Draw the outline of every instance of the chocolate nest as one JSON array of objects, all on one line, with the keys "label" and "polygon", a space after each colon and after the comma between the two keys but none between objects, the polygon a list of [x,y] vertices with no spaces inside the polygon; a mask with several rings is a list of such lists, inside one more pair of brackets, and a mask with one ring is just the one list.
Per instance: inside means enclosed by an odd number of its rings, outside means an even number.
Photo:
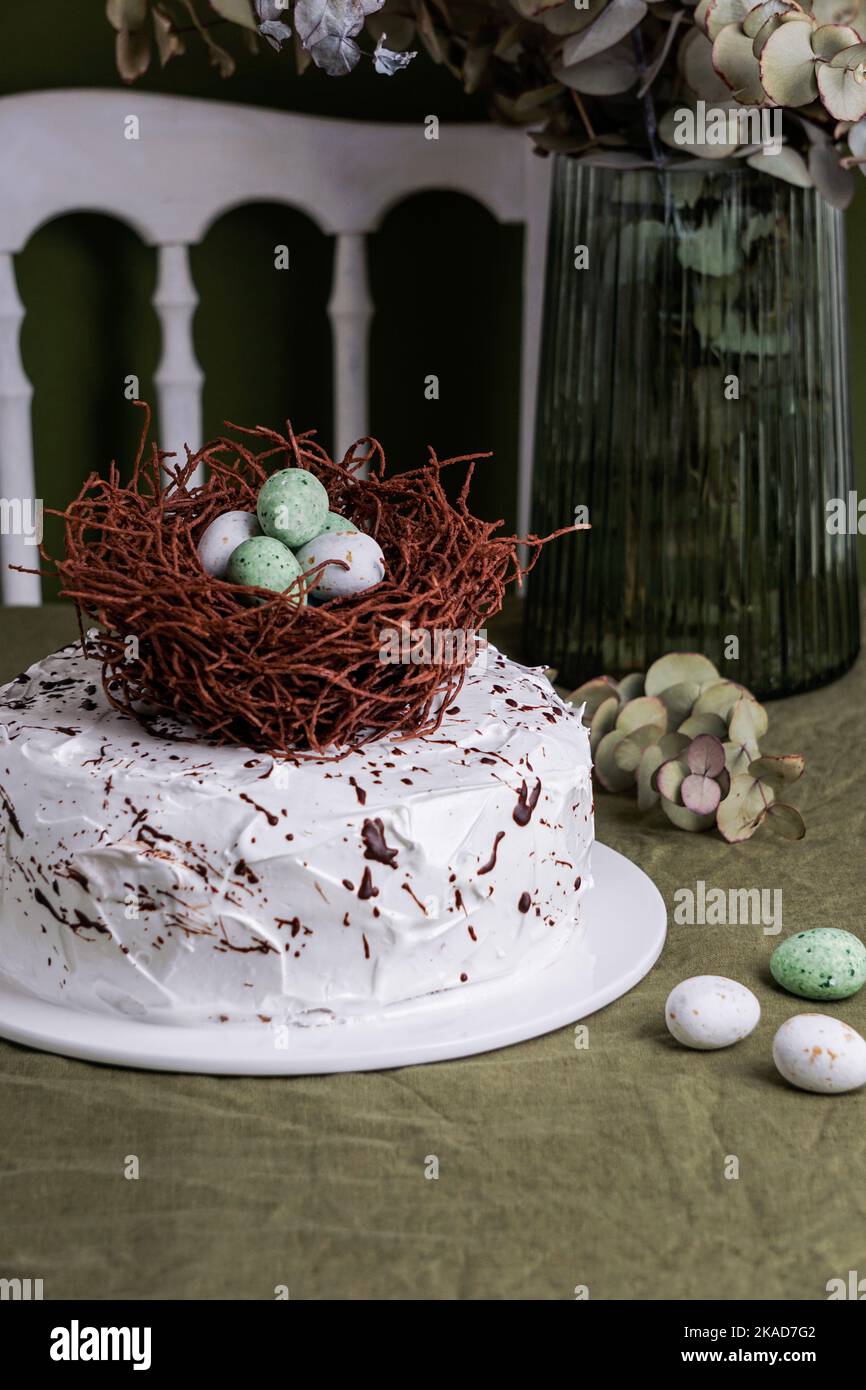
[{"label": "chocolate nest", "polygon": [[[446,643],[435,661],[382,661],[383,634],[402,630],[411,644],[427,633],[475,634],[500,608],[507,585],[531,569],[545,540],[527,537],[527,564],[520,565],[517,537],[497,535],[503,523],[482,521],[468,510],[467,497],[478,453],[440,461],[432,450],[425,467],[386,477],[384,451],[375,439],[363,438],[337,463],[309,433],[226,426],[241,438],[220,437],[177,465],[147,441],[151,413],[147,414],[131,482],[123,486],[114,463],[106,480],[93,473],[65,512],[66,555],[54,564],[63,595],[75,602],[83,635],[85,616],[102,629],[87,639],[87,651],[102,661],[102,682],[110,703],[151,727],[156,710],[169,711],[218,743],[237,744],[279,756],[344,752],[380,736],[411,737],[434,732],[461,686],[472,655],[472,641]],[[246,588],[207,575],[198,560],[197,543],[208,524],[226,510],[255,510],[259,488],[273,470],[289,466],[309,469],[327,488],[331,507],[375,538],[385,555],[386,578],[360,595],[300,606],[291,595]],[[466,475],[455,502],[449,501],[442,483],[443,469],[465,464]],[[203,462],[208,481],[194,487],[191,475]],[[249,602],[251,594],[267,596],[260,606]]]}]

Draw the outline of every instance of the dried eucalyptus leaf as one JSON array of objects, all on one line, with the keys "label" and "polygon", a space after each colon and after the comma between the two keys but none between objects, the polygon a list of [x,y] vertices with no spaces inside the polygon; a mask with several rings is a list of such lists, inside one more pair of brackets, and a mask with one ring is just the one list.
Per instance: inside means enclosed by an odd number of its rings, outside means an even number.
[{"label": "dried eucalyptus leaf", "polygon": [[[743,33],[753,41],[769,19],[791,12],[794,7],[786,0],[766,0],[749,11],[741,25]],[[757,52],[754,56],[760,56]]]},{"label": "dried eucalyptus leaf", "polygon": [[661,699],[644,696],[633,700],[621,707],[616,722],[616,728],[629,733],[651,723],[662,733],[666,732],[668,727],[667,711]]},{"label": "dried eucalyptus leaf", "polygon": [[704,15],[704,26],[710,39],[715,40],[718,35],[725,27],[740,25],[753,6],[754,0],[711,0]]},{"label": "dried eucalyptus leaf", "polygon": [[694,706],[693,714],[711,713],[717,715],[727,722],[739,698],[750,695],[743,686],[729,680],[721,680],[708,684],[702,688]]},{"label": "dried eucalyptus leaf", "polygon": [[554,130],[530,130],[528,134],[534,145],[540,150],[546,153],[565,154],[577,157],[579,153],[588,149],[590,145],[587,139],[576,134],[569,134]]},{"label": "dried eucalyptus leaf", "polygon": [[515,23],[504,30],[499,36],[493,50],[495,56],[509,62],[515,62],[523,50],[521,39],[523,30],[520,23]]},{"label": "dried eucalyptus leaf", "polygon": [[209,0],[210,6],[221,18],[254,31],[258,28],[257,20],[254,15],[250,0]]},{"label": "dried eucalyptus leaf", "polygon": [[723,745],[726,759],[726,768],[731,777],[747,774],[750,766],[759,751],[754,744],[750,747],[727,740]]},{"label": "dried eucalyptus leaf", "polygon": [[655,787],[663,797],[673,803],[678,803],[680,799],[680,790],[685,779],[690,773],[686,759],[681,755],[663,762],[655,775]]},{"label": "dried eucalyptus leaf", "polygon": [[[580,157],[579,163],[592,167],[615,169],[619,171],[655,168],[653,161],[643,156],[618,150],[601,151],[594,149],[588,153]],[[582,67],[590,68],[593,64],[586,64]]]},{"label": "dried eucalyptus leaf", "polygon": [[[859,121],[866,113],[866,83],[862,58],[858,59],[858,65],[848,66],[845,61],[851,50],[847,50],[828,63],[818,64],[817,83],[820,96],[827,111],[838,120]],[[857,44],[856,48],[866,50],[866,45]]]},{"label": "dried eucalyptus leaf", "polygon": [[659,741],[659,746],[667,760],[678,757],[683,751],[687,749],[691,741],[688,736],[675,731],[666,733]]},{"label": "dried eucalyptus leaf", "polygon": [[806,833],[806,827],[800,812],[794,807],[786,803],[774,802],[767,809],[767,824],[784,838],[794,840],[802,839]]},{"label": "dried eucalyptus leaf", "polygon": [[418,31],[421,38],[429,55],[436,64],[442,64],[445,60],[445,53],[440,36],[434,25],[432,17],[423,0],[414,0],[418,24]]},{"label": "dried eucalyptus leaf", "polygon": [[694,22],[699,29],[706,34],[707,14],[711,0],[698,0],[693,16]]},{"label": "dried eucalyptus leaf", "polygon": [[638,805],[640,810],[647,811],[657,804],[659,798],[659,794],[654,785],[654,775],[665,760],[665,755],[662,751],[660,744],[650,744],[643,752],[637,771],[637,783]]},{"label": "dried eucalyptus leaf", "polygon": [[795,186],[809,188],[813,186],[812,180],[805,162],[800,154],[785,144],[777,153],[770,155],[765,152],[750,155],[746,161],[749,166],[763,173],[767,173]]},{"label": "dried eucalyptus leaf", "polygon": [[663,690],[659,697],[665,706],[668,717],[668,729],[674,731],[690,714],[700,693],[700,685],[696,682],[680,682]]},{"label": "dried eucalyptus leaf", "polygon": [[765,708],[751,696],[742,696],[737,702],[732,711],[728,728],[728,733],[731,741],[748,746],[755,746],[767,732],[768,724],[768,716]]},{"label": "dried eucalyptus leaf", "polygon": [[797,780],[805,771],[805,759],[801,754],[792,755],[763,755],[751,762],[748,769],[752,776],[770,781],[774,785],[780,785]]},{"label": "dried eucalyptus leaf", "polygon": [[173,57],[183,55],[186,50],[183,38],[175,31],[173,18],[161,5],[157,5],[153,12],[153,22],[158,54],[161,66],[165,66]]},{"label": "dried eucalyptus leaf", "polygon": [[604,788],[611,792],[620,792],[633,785],[635,780],[634,772],[621,769],[615,761],[614,754],[617,747],[627,736],[626,731],[615,729],[604,736],[597,748],[595,755],[595,771]]},{"label": "dried eucalyptus leaf", "polygon": [[[866,43],[861,42],[858,34],[856,43],[846,45],[840,48],[831,60],[832,66],[852,70],[861,70],[861,81],[863,77],[862,70],[866,61]],[[847,30],[848,33],[854,33],[854,30]]]},{"label": "dried eucalyptus leaf", "polygon": [[768,39],[781,25],[784,16],[773,14],[768,17],[758,30],[752,41],[753,53],[755,58],[759,60]]},{"label": "dried eucalyptus leaf", "polygon": [[704,815],[697,814],[685,806],[672,802],[662,795],[660,804],[667,817],[676,827],[689,832],[702,832],[712,828],[715,820],[715,811]]},{"label": "dried eucalyptus leaf", "polygon": [[620,699],[623,703],[633,700],[644,694],[644,675],[641,671],[627,674],[618,684],[618,692]]},{"label": "dried eucalyptus leaf", "polygon": [[773,102],[786,107],[805,106],[819,94],[815,71],[816,59],[812,46],[813,26],[808,16],[801,16],[790,22],[782,22],[769,37],[763,47],[760,57],[760,76],[763,89]]},{"label": "dried eucalyptus leaf", "polygon": [[705,735],[709,735],[719,739],[724,739],[728,731],[725,721],[717,715],[710,713],[693,714],[680,725],[679,731],[692,739]]},{"label": "dried eucalyptus leaf", "polygon": [[634,730],[613,749],[613,760],[622,771],[636,772],[641,761],[643,753],[648,747],[657,745],[661,736],[661,732],[657,726],[647,725]]},{"label": "dried eucalyptus leaf", "polygon": [[671,686],[687,682],[697,683],[699,686],[719,679],[719,674],[712,662],[700,653],[669,653],[655,661],[648,670],[645,680],[646,695],[657,696]]},{"label": "dried eucalyptus leaf", "polygon": [[127,83],[133,82],[147,71],[151,55],[151,42],[149,34],[145,29],[130,30],[122,29],[117,33],[115,43],[115,52],[117,69],[120,76]]},{"label": "dried eucalyptus leaf", "polygon": [[633,30],[647,14],[647,5],[644,0],[609,0],[603,10],[587,29],[566,39],[562,51],[562,65],[566,67],[583,62],[611,48]]},{"label": "dried eucalyptus leaf", "polygon": [[106,0],[106,15],[111,25],[118,31],[125,29],[134,30],[144,27],[147,17],[147,0]]},{"label": "dried eucalyptus leaf", "polygon": [[604,736],[614,729],[619,707],[618,701],[614,698],[606,701],[597,709],[590,722],[590,748],[594,757],[599,744]]},{"label": "dried eucalyptus leaf", "polygon": [[813,30],[811,37],[812,51],[821,58],[829,61],[845,50],[859,44],[860,36],[855,30],[848,26],[830,23],[820,25]]},{"label": "dried eucalyptus leaf", "polygon": [[862,22],[863,9],[862,0],[812,0],[811,13],[817,24],[821,26],[828,24],[856,26],[859,18]]},{"label": "dried eucalyptus leaf", "polygon": [[545,12],[556,8],[562,4],[564,0],[513,0],[514,8],[526,19],[540,21]]},{"label": "dried eucalyptus leaf", "polygon": [[[737,143],[716,143],[716,118],[706,120],[704,129],[694,122],[694,111],[690,120],[689,115],[690,107],[681,104],[664,112],[658,124],[658,133],[663,142],[683,154],[687,154],[696,159],[717,161],[729,158],[735,153],[738,147]],[[713,113],[720,108],[713,106]]]},{"label": "dried eucalyptus leaf", "polygon": [[[603,96],[619,94],[629,89],[638,82],[639,74],[633,53],[623,45],[612,48],[593,59],[569,65],[559,65],[553,69],[553,77],[567,87],[583,94]],[[631,156],[632,163],[630,167],[637,167],[640,156]]]},{"label": "dried eucalyptus leaf", "polygon": [[691,773],[713,777],[718,777],[725,768],[725,754],[723,745],[719,739],[711,735],[699,735],[693,739],[686,752],[686,760]]},{"label": "dried eucalyptus leaf", "polygon": [[713,44],[699,28],[693,27],[687,32],[680,45],[677,56],[678,67],[685,81],[695,96],[709,103],[723,102],[729,98],[729,87],[713,66]]},{"label": "dried eucalyptus leaf", "polygon": [[466,47],[462,68],[463,88],[469,95],[479,90],[493,50],[490,44],[481,45],[470,43]]},{"label": "dried eucalyptus leaf", "polygon": [[515,110],[520,117],[533,112],[538,112],[547,104],[561,96],[562,92],[560,83],[552,83],[539,88],[532,88],[525,91],[515,100]]},{"label": "dried eucalyptus leaf", "polygon": [[750,105],[757,105],[763,103],[765,96],[760,65],[753,51],[753,42],[732,25],[722,29],[713,43],[712,54],[713,64],[739,102]]},{"label": "dried eucalyptus leaf", "polygon": [[718,782],[711,776],[692,772],[682,783],[680,793],[683,804],[687,809],[700,816],[713,815],[721,800],[721,789]]},{"label": "dried eucalyptus leaf", "polygon": [[808,161],[808,171],[815,186],[829,205],[843,211],[851,204],[856,187],[856,181],[853,171],[842,167],[835,149],[831,144],[812,144],[809,150]]},{"label": "dried eucalyptus leaf", "polygon": [[738,843],[750,838],[766,816],[768,807],[774,800],[773,789],[746,774],[733,776],[728,794],[720,804],[717,814],[717,825],[724,838],[731,843]]},{"label": "dried eucalyptus leaf", "polygon": [[565,0],[554,8],[546,10],[541,16],[541,21],[546,29],[555,35],[562,37],[580,32],[589,26],[605,6],[608,0],[587,0],[586,4],[579,8],[570,0]]},{"label": "dried eucalyptus leaf", "polygon": [[866,117],[855,124],[848,132],[847,137],[849,149],[853,158],[858,161],[858,166],[862,174],[866,175]]},{"label": "dried eucalyptus leaf", "polygon": [[585,704],[584,722],[591,720],[595,713],[603,703],[613,697],[618,706],[618,691],[617,684],[610,677],[598,677],[584,683],[573,691],[566,697],[568,701],[575,705]]}]

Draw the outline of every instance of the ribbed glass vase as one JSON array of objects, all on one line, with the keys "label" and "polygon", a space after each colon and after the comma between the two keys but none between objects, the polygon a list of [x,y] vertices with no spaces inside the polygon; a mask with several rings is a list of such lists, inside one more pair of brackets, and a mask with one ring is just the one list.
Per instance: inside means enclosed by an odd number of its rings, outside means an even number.
[{"label": "ribbed glass vase", "polygon": [[643,670],[665,650],[699,650],[760,696],[793,692],[828,681],[851,665],[859,646],[855,535],[828,531],[828,503],[853,489],[846,347],[846,294],[842,218],[819,195],[741,166],[689,171],[605,170],[558,157],[554,173],[534,468],[532,530],[541,535],[566,524],[586,506],[593,530],[551,543],[530,578],[525,610],[525,655],[558,667],[560,682],[574,686],[590,675]]}]

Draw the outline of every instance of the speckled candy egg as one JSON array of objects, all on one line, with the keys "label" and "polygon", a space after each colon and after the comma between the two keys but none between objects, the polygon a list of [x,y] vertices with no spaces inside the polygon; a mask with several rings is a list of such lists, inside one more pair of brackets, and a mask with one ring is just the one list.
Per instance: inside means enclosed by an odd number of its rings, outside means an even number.
[{"label": "speckled candy egg", "polygon": [[797,1015],[787,1020],[776,1033],[773,1044],[773,1059],[778,1070],[789,1083],[801,1089],[817,1093],[834,1094],[854,1090],[866,1084],[866,1040],[851,1027],[835,1017],[815,1013]]},{"label": "speckled candy egg", "polygon": [[837,1000],[847,998],[856,993],[866,981],[866,948],[859,939],[850,932],[837,928],[816,928],[798,933],[788,938],[777,947],[770,960],[770,971],[777,983],[789,993],[812,1000]]},{"label": "speckled candy egg", "polygon": [[383,552],[376,541],[366,533],[336,531],[324,533],[297,551],[297,559],[304,571],[309,571],[327,560],[343,562],[348,568],[335,564],[322,571],[311,591],[314,598],[321,599],[350,596],[366,591],[383,579],[385,571]]},{"label": "speckled candy egg", "polygon": [[358,528],[354,523],[347,518],[339,514],[329,510],[325,522],[321,528],[320,534],[339,531],[346,532],[357,532]]},{"label": "speckled candy egg", "polygon": [[205,571],[213,577],[221,579],[225,578],[231,554],[247,539],[260,534],[260,528],[256,513],[234,510],[217,516],[207,527],[202,535],[197,547],[199,559]]},{"label": "speckled candy egg", "polygon": [[[257,586],[283,593],[301,573],[301,568],[293,554],[281,542],[266,536],[256,536],[245,541],[231,554],[226,576],[231,582],[248,586]],[[261,603],[267,601],[255,595],[254,602]],[[306,602],[304,594],[300,602]]]},{"label": "speckled candy egg", "polygon": [[755,995],[743,985],[727,977],[704,975],[683,980],[670,992],[665,1007],[665,1019],[669,1031],[678,1042],[693,1049],[712,1050],[729,1046],[743,1039],[753,1031],[760,1018],[760,1005]]},{"label": "speckled candy egg", "polygon": [[257,514],[263,532],[293,550],[303,545],[318,535],[322,530],[329,511],[327,490],[311,472],[296,467],[277,471],[265,482],[260,491],[257,504]]}]

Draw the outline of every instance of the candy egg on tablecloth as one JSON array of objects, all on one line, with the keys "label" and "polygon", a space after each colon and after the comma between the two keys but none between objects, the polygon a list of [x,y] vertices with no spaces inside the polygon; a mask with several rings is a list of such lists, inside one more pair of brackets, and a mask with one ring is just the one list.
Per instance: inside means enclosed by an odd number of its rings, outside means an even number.
[{"label": "candy egg on tablecloth", "polygon": [[308,470],[297,468],[287,468],[274,473],[262,486],[257,500],[257,516],[263,532],[268,536],[277,540],[290,549],[294,550],[316,537],[322,530],[329,512],[328,494],[322,483]]},{"label": "candy egg on tablecloth", "polygon": [[198,542],[197,551],[200,562],[206,573],[215,578],[224,579],[232,553],[246,540],[262,533],[256,513],[247,511],[233,510],[222,513],[209,523]]},{"label": "candy egg on tablecloth", "polygon": [[842,1020],[832,1015],[811,1013],[792,1016],[778,1029],[773,1042],[773,1059],[779,1072],[792,1085],[803,1090],[825,1094],[840,1094],[866,1086],[866,1040]]},{"label": "candy egg on tablecloth", "polygon": [[728,1047],[748,1036],[756,1027],[760,1018],[760,1005],[755,995],[739,982],[723,976],[705,975],[682,980],[669,994],[665,1008],[665,1020],[669,1031],[676,1040],[685,1046],[702,1051]]},{"label": "candy egg on tablecloth", "polygon": [[[258,535],[245,540],[230,556],[226,577],[232,583],[269,589],[280,594],[290,587],[303,571],[293,553],[272,537]],[[302,587],[296,591],[302,604],[307,601]],[[254,602],[259,604],[268,601],[258,596],[251,596]]]},{"label": "candy egg on tablecloth", "polygon": [[770,960],[770,971],[776,982],[791,994],[814,1000],[839,1000],[847,998],[858,992],[866,981],[866,947],[854,934],[838,928],[811,928],[788,938],[777,947]]},{"label": "candy egg on tablecloth", "polygon": [[303,571],[308,573],[327,561],[332,561],[317,576],[310,590],[311,596],[318,600],[356,595],[370,589],[384,578],[385,569],[383,552],[375,540],[366,533],[355,531],[326,531],[296,551],[296,558]]}]

